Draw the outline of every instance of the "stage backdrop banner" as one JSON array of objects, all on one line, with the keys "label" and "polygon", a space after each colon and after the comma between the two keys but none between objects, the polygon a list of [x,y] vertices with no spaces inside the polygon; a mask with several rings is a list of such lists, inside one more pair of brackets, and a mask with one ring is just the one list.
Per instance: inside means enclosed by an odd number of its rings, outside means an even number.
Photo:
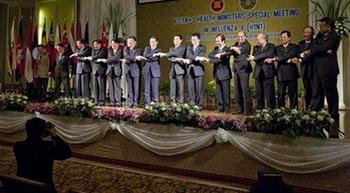
[{"label": "stage backdrop banner", "polygon": [[[236,33],[241,30],[247,32],[248,38],[252,45],[256,44],[255,37],[258,32],[268,32],[271,42],[276,44],[280,44],[279,37],[280,32],[284,30],[290,30],[292,34],[292,41],[296,43],[302,39],[301,34],[304,26],[308,25],[309,9],[309,1],[301,0],[285,1],[287,0],[178,0],[152,4],[141,4],[137,5],[137,33],[140,45],[143,46],[148,45],[150,36],[156,36],[159,40],[160,46],[166,53],[172,45],[174,35],[179,34],[185,37],[184,43],[189,44],[190,34],[194,32],[199,32],[202,36],[202,42],[207,48],[207,54],[211,51],[215,45],[214,37],[220,33],[225,35],[227,40],[227,45],[233,45],[236,38]],[[206,65],[206,81],[212,79],[212,69],[211,65]],[[162,69],[165,73],[169,72],[169,65],[165,64],[167,60],[162,60],[163,64]],[[168,76],[162,76],[163,80],[168,80]]]}]

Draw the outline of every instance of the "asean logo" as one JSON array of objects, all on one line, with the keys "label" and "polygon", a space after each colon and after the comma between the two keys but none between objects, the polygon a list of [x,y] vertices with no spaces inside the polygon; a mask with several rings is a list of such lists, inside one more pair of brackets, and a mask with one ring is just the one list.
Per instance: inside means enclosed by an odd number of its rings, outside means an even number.
[{"label": "asean logo", "polygon": [[213,13],[219,13],[223,11],[224,10],[225,4],[223,0],[212,0],[210,4],[210,8]]},{"label": "asean logo", "polygon": [[247,11],[252,9],[256,6],[257,2],[257,0],[240,0],[240,5],[242,9]]}]

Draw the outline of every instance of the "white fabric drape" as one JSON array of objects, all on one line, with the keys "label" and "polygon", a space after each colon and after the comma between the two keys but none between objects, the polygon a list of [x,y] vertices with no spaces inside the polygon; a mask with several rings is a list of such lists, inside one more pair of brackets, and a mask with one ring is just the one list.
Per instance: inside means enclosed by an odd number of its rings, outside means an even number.
[{"label": "white fabric drape", "polygon": [[83,144],[95,142],[101,140],[106,134],[109,129],[109,122],[104,120],[97,120],[86,118],[74,118],[61,116],[47,115],[41,115],[37,116],[44,119],[44,120],[52,122],[55,126],[57,133],[62,139],[71,144]]},{"label": "white fabric drape", "polygon": [[105,120],[97,120],[86,118],[75,118],[51,115],[32,114],[6,111],[7,112],[0,112],[0,132],[7,133],[13,133],[24,129],[24,125],[27,120],[33,117],[40,117],[53,123],[56,127],[58,135],[69,143],[74,144],[91,143],[102,139],[110,129],[116,130],[122,135],[146,149],[158,155],[170,156],[193,152],[207,147],[214,143],[229,143],[252,158],[271,167],[285,172],[302,174],[319,172],[329,170],[343,166],[350,163],[350,140],[318,139],[303,137],[296,139],[291,139],[285,136],[246,132],[239,133],[230,131],[226,131],[222,129],[205,131],[198,128],[162,125],[144,124],[113,123]]},{"label": "white fabric drape", "polygon": [[21,112],[3,111],[0,111],[0,132],[5,133],[14,133],[24,130],[26,121],[34,117],[34,114],[30,114]]},{"label": "white fabric drape", "polygon": [[307,138],[305,137],[297,139],[290,139],[285,136],[263,134],[261,133],[238,133],[221,129],[208,131],[204,131],[200,129],[187,127],[183,128],[179,127],[176,131],[169,128],[164,128],[164,130],[158,130],[155,132],[147,128],[137,128],[128,124],[123,123],[119,124],[114,124],[114,128],[123,135],[133,141],[145,148],[157,154],[169,156],[186,153],[202,149],[212,144],[213,142],[220,143],[228,142],[238,149],[254,159],[278,170],[290,173],[297,173],[302,174],[320,172],[336,168],[350,163],[350,141],[344,140],[331,140]]}]

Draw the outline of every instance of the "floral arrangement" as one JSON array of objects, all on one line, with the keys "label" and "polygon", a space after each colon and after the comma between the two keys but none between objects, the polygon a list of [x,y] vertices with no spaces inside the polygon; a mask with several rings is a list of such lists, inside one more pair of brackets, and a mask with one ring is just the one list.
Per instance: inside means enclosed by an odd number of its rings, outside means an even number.
[{"label": "floral arrangement", "polygon": [[244,121],[243,121],[236,118],[227,117],[229,118],[224,118],[217,116],[201,116],[198,120],[198,127],[199,127],[205,130],[221,128],[226,130],[237,131],[244,131],[246,130],[243,126]]},{"label": "floral arrangement", "polygon": [[286,135],[292,138],[296,138],[302,136],[308,136],[318,138],[327,138],[326,134],[331,125],[334,121],[326,111],[318,111],[320,112],[312,111],[302,110],[283,108],[277,108],[272,110],[266,109],[258,112],[254,117],[246,119],[244,127],[248,130],[267,133],[282,134]]},{"label": "floral arrangement", "polygon": [[29,103],[25,108],[25,112],[33,113],[38,112],[42,113],[43,114],[52,114],[53,112],[53,104],[51,103],[40,103],[36,102],[38,103]]},{"label": "floral arrangement", "polygon": [[183,104],[171,103],[173,104],[159,103],[151,103],[145,106],[145,113],[143,114],[142,119],[143,122],[162,123],[167,123],[178,124],[189,125],[193,126],[196,125],[196,122],[199,116],[199,107],[195,105]]},{"label": "floral arrangement", "polygon": [[104,119],[109,120],[115,122],[126,121],[132,123],[139,122],[140,120],[140,118],[144,112],[144,110],[142,109],[135,109],[115,108],[98,108],[100,109],[95,109],[91,112],[91,116],[94,118],[99,119]]},{"label": "floral arrangement", "polygon": [[92,111],[95,107],[95,105],[92,100],[84,98],[60,98],[56,100],[55,100],[53,104],[53,113],[57,115],[62,115],[76,117],[90,117]]},{"label": "floral arrangement", "polygon": [[347,24],[350,22],[347,14],[347,10],[349,9],[350,5],[350,0],[322,0],[322,4],[320,0],[311,0],[311,1],[315,7],[314,12],[316,12],[319,16],[324,17],[328,17],[332,18],[335,22],[335,30],[339,35],[347,37],[350,32],[350,29]]},{"label": "floral arrangement", "polygon": [[0,94],[0,109],[3,110],[8,110],[23,111],[25,108],[28,102],[28,97],[24,95],[11,93],[9,94]]}]

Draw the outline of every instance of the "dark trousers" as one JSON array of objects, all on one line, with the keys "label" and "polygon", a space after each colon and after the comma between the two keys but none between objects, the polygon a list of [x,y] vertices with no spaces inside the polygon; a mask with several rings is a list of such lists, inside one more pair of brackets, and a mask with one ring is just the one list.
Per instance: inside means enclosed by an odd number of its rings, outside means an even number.
[{"label": "dark trousers", "polygon": [[312,97],[312,78],[306,77],[303,78],[304,92],[305,108],[305,109],[309,109]]},{"label": "dark trousers", "polygon": [[328,106],[328,111],[331,116],[335,121],[339,121],[339,99],[337,87],[337,75],[329,76],[322,76],[317,73],[315,73],[313,79],[313,91],[312,98],[310,106],[310,110],[320,111],[324,106],[324,98],[326,97],[327,102]]},{"label": "dark trousers", "polygon": [[129,71],[126,75],[127,84],[128,90],[128,106],[130,107],[134,107],[138,106],[139,98],[140,79],[139,77],[132,77],[130,72]]},{"label": "dark trousers", "polygon": [[230,110],[230,79],[226,80],[216,80],[216,95],[218,102],[218,110],[221,112],[229,112]]},{"label": "dark trousers", "polygon": [[278,81],[278,107],[285,107],[286,95],[287,93],[285,92],[288,92],[288,96],[290,101],[290,108],[298,108],[298,84],[297,79],[293,79],[295,80],[282,81]]},{"label": "dark trousers", "polygon": [[120,105],[121,103],[121,97],[122,93],[121,88],[121,77],[119,76],[120,77],[113,75],[108,75],[107,78],[108,83],[109,87],[108,89],[110,102],[115,105]]},{"label": "dark trousers", "polygon": [[255,84],[256,82],[256,88],[257,110],[260,110],[265,108],[265,99],[267,104],[266,108],[272,109],[275,108],[276,103],[275,94],[274,78],[268,78],[270,79],[262,78],[257,78]]},{"label": "dark trousers", "polygon": [[90,92],[89,88],[90,76],[89,78],[90,74],[88,73],[83,73],[79,74],[76,74],[76,89],[77,97],[88,98],[90,97]]},{"label": "dark trousers", "polygon": [[153,77],[151,71],[149,73],[145,74],[144,75],[145,84],[144,82],[145,88],[145,93],[144,91],[145,97],[145,103],[148,104],[151,102],[158,102],[159,100],[159,77]]},{"label": "dark trousers", "polygon": [[245,115],[246,114],[251,112],[251,105],[249,89],[249,73],[245,73],[244,72],[240,73],[236,73],[235,76],[235,98],[238,104],[237,111],[244,111]]},{"label": "dark trousers", "polygon": [[204,77],[202,76],[195,76],[192,68],[188,77],[188,84],[189,100],[189,104],[194,105],[202,106],[203,102],[203,94],[204,90],[203,89],[203,85]]},{"label": "dark trousers", "polygon": [[55,80],[55,97],[58,98],[59,98],[60,95],[61,85],[63,82],[64,90],[64,96],[66,97],[70,97],[70,91],[69,80],[67,76],[63,76],[65,77],[56,77]]},{"label": "dark trousers", "polygon": [[185,75],[177,75],[174,73],[175,74],[171,76],[170,81],[170,94],[171,102],[176,103],[184,103],[184,85]]},{"label": "dark trousers", "polygon": [[36,81],[36,90],[37,94],[36,95],[36,99],[40,101],[45,101],[46,99],[47,90],[48,82],[48,78],[37,78]]},{"label": "dark trousers", "polygon": [[106,76],[104,75],[98,74],[94,74],[93,77],[94,94],[95,96],[95,104],[103,104],[105,100],[105,92]]}]

